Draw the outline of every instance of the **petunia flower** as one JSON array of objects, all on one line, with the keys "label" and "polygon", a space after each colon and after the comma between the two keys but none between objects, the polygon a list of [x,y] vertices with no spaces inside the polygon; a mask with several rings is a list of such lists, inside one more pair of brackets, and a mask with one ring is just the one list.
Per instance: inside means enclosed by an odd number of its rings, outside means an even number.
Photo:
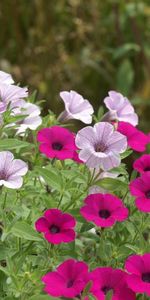
[{"label": "petunia flower", "polygon": [[118,122],[118,124],[117,131],[126,136],[128,144],[129,147],[134,150],[138,152],[142,152],[146,150],[146,145],[150,143],[149,137],[132,125],[126,122]]},{"label": "petunia flower", "polygon": [[27,164],[23,161],[19,159],[14,159],[14,157],[12,153],[8,151],[3,151],[1,152],[0,153],[0,186],[4,185],[5,187],[13,189],[18,189],[22,186],[23,182],[22,176],[23,176],[27,173],[28,169],[28,168]]},{"label": "petunia flower", "polygon": [[150,171],[150,154],[145,154],[141,156],[141,157],[134,161],[133,166],[133,168],[139,172],[140,173],[141,173],[145,172]]},{"label": "petunia flower", "polygon": [[0,71],[0,85],[2,83],[9,84],[13,84],[14,82],[14,81],[11,75],[10,74],[3,71]]},{"label": "petunia flower", "polygon": [[75,119],[80,120],[84,123],[86,124],[90,124],[92,121],[92,115],[94,111],[92,106],[89,102],[88,100],[84,99],[81,95],[76,92],[71,90],[70,92],[64,91],[60,93],[60,97],[61,97],[65,105],[65,111],[61,113],[61,114],[59,117],[59,121],[65,121],[71,119]]},{"label": "petunia flower", "polygon": [[92,294],[99,300],[105,300],[106,298],[107,293],[111,291],[113,295],[111,300],[134,300],[136,299],[135,294],[127,285],[126,280],[126,273],[120,269],[114,269],[110,267],[98,267],[90,273],[89,279],[93,281],[93,284],[91,290]]},{"label": "petunia flower", "polygon": [[47,157],[52,158],[56,158],[62,160],[68,159],[72,159],[77,148],[76,147],[74,138],[74,134],[67,129],[63,128],[59,126],[53,126],[49,128],[44,128],[39,131],[37,137],[37,139],[40,143],[39,149],[41,153],[44,153]]},{"label": "petunia flower", "polygon": [[6,83],[0,83],[0,113],[1,113],[5,112],[9,103],[14,103],[14,102],[27,97],[28,96],[28,92],[27,88],[22,88],[18,86],[5,84]]},{"label": "petunia flower", "polygon": [[114,225],[117,221],[121,222],[128,218],[128,210],[123,204],[121,200],[115,196],[110,194],[102,194],[98,193],[96,194],[92,194],[87,196],[84,201],[85,204],[80,210],[81,215],[88,221],[89,221],[93,222],[96,226],[101,227],[110,227]]},{"label": "petunia flower", "polygon": [[37,105],[27,102],[23,100],[18,100],[20,101],[15,101],[10,107],[12,111],[11,115],[12,114],[14,116],[24,115],[25,117],[24,119],[16,123],[17,127],[17,133],[15,134],[19,134],[23,135],[24,133],[28,128],[32,130],[36,130],[38,126],[40,126],[42,122],[42,120],[40,116],[40,109]]},{"label": "petunia flower", "polygon": [[140,211],[145,212],[150,212],[150,171],[149,171],[142,174],[141,177],[137,178],[132,181],[131,182],[129,186],[131,194],[136,197],[135,204]]},{"label": "petunia flower", "polygon": [[88,275],[89,277],[88,268],[88,267],[86,263],[81,261],[77,261],[73,259],[69,259],[65,261],[62,264],[57,267],[56,271],[50,272],[43,276],[42,281],[44,282],[45,286],[44,290],[47,293],[51,296],[55,297],[59,297],[72,298],[77,297],[81,294],[89,280]]},{"label": "petunia flower", "polygon": [[74,229],[76,222],[74,218],[74,217],[67,213],[63,213],[61,210],[57,209],[50,209],[45,211],[44,216],[40,218],[36,221],[35,226],[36,230],[43,233],[45,238],[49,243],[56,244],[72,242],[75,238],[75,233]]},{"label": "petunia flower", "polygon": [[129,274],[127,277],[127,283],[128,285],[134,292],[139,293],[146,293],[149,297],[150,295],[150,253],[147,253],[143,255],[133,255],[128,258],[125,264],[125,267]]},{"label": "petunia flower", "polygon": [[77,133],[75,141],[77,147],[82,150],[79,153],[79,158],[86,163],[87,166],[91,168],[100,168],[105,171],[109,170],[120,165],[121,160],[119,154],[125,151],[127,147],[127,142],[126,137],[119,133],[120,132],[115,131],[113,125],[107,122],[100,122],[96,124],[95,123],[94,127],[89,126],[82,129]]},{"label": "petunia flower", "polygon": [[106,106],[109,110],[109,120],[115,120],[124,121],[129,123],[135,126],[138,124],[138,117],[134,110],[134,109],[129,100],[120,93],[119,93],[115,91],[111,91],[107,94],[110,95],[104,99],[104,102]]}]

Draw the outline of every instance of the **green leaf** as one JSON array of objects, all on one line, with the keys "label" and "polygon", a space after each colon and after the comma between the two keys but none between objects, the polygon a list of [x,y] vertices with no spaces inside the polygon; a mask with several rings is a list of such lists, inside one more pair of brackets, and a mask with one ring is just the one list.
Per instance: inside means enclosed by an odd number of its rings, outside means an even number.
[{"label": "green leaf", "polygon": [[17,139],[13,139],[9,138],[11,139],[0,140],[0,151],[6,150],[19,149],[27,147],[32,147],[30,146],[34,147],[34,145],[27,142],[22,141]]},{"label": "green leaf", "polygon": [[108,300],[112,300],[113,295],[113,291],[111,290],[106,294],[105,299]]},{"label": "green leaf", "polygon": [[29,240],[36,241],[41,241],[41,239],[36,231],[28,224],[24,222],[18,222],[12,227],[11,231],[15,236]]},{"label": "green leaf", "polygon": [[34,295],[36,296],[32,296],[29,300],[52,300],[50,299],[56,300],[61,298],[54,298],[50,296],[46,295]]},{"label": "green leaf", "polygon": [[59,174],[55,171],[51,169],[42,168],[38,167],[36,167],[35,171],[37,171],[39,175],[43,177],[45,181],[49,186],[58,190],[61,190],[63,185],[62,182],[62,178],[60,174],[59,172]]},{"label": "green leaf", "polygon": [[128,149],[123,153],[121,155],[121,159],[123,159],[127,157],[134,152],[132,151],[134,150]]},{"label": "green leaf", "polygon": [[128,183],[126,182],[124,182],[118,179],[110,178],[105,178],[103,179],[102,179],[96,182],[96,186],[97,185],[107,190],[113,191],[118,190],[123,190],[128,188]]}]

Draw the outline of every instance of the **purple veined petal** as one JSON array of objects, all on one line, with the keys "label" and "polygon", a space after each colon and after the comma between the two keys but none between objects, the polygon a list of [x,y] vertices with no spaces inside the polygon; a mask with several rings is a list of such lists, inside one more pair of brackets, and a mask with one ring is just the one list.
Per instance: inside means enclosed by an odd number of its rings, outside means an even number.
[{"label": "purple veined petal", "polygon": [[14,82],[14,81],[11,75],[10,74],[3,71],[0,71],[0,82],[2,83],[9,84],[13,84]]},{"label": "purple veined petal", "polygon": [[118,118],[119,121],[127,122],[133,125],[134,126],[136,126],[138,123],[138,117],[136,113],[132,113],[134,114],[128,114],[120,115]]},{"label": "purple veined petal", "polygon": [[120,132],[115,131],[108,140],[107,145],[108,146],[110,151],[115,151],[116,153],[116,151],[120,153],[124,152],[127,148],[127,139],[124,135],[120,134],[117,134]]},{"label": "purple veined petal", "polygon": [[113,125],[107,122],[98,122],[100,123],[96,123],[94,127],[95,134],[97,143],[101,143],[106,144],[109,139],[109,138],[112,134],[114,132],[114,128]]},{"label": "purple veined petal", "polygon": [[92,127],[90,126],[88,126],[84,128],[79,131],[78,132],[75,139],[76,146],[80,149],[91,146],[93,149],[93,146],[95,142],[95,133]]},{"label": "purple veined petal", "polygon": [[18,86],[13,85],[9,85],[2,83],[0,83],[0,97],[2,101],[7,103],[15,101],[20,99],[25,98],[28,96],[28,92],[27,88],[22,88]]},{"label": "purple veined petal", "polygon": [[13,155],[10,151],[1,151],[0,154],[0,174],[1,172],[2,171],[7,170],[11,164],[13,160],[14,156]]},{"label": "purple veined petal", "polygon": [[18,176],[22,176],[26,174],[28,170],[28,165],[23,161],[19,159],[14,159],[12,163],[9,167],[9,176],[14,176],[12,175]]},{"label": "purple veined petal", "polygon": [[23,181],[22,177],[11,176],[6,180],[8,181],[4,180],[3,183],[3,185],[8,188],[14,189],[18,189],[21,188],[22,184],[23,186]]},{"label": "purple veined petal", "polygon": [[81,95],[76,92],[71,90],[70,92],[64,91],[60,93],[60,96],[64,102],[65,106],[65,111],[62,116],[62,114],[61,113],[61,118],[59,118],[59,120],[63,120],[63,116],[65,120],[70,119],[77,119],[85,123],[86,124],[90,124],[92,121],[92,115],[94,111],[92,106],[89,102],[88,100],[84,99]]},{"label": "purple veined petal", "polygon": [[102,163],[102,167],[104,171],[107,171],[119,166],[121,162],[121,158],[120,158],[119,154],[111,152],[110,152],[107,157],[103,159]]}]

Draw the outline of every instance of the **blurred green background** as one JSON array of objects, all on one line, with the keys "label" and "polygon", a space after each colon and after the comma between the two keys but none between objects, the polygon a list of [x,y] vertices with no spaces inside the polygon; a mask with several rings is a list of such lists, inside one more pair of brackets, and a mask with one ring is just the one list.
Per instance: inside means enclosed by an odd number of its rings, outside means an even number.
[{"label": "blurred green background", "polygon": [[12,73],[16,81],[29,86],[31,91],[38,89],[38,99],[46,99],[44,111],[46,113],[49,107],[57,113],[61,111],[63,107],[59,98],[59,91],[74,89],[90,100],[97,110],[109,90],[113,89],[121,92],[132,100],[140,117],[140,127],[148,133],[150,122],[150,1],[109,0],[104,1],[102,0],[0,0],[0,69]]}]

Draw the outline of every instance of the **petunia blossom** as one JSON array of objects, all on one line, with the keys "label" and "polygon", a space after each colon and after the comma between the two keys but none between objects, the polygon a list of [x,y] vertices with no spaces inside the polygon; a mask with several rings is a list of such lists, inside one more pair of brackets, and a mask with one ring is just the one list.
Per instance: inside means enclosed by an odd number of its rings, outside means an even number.
[{"label": "petunia blossom", "polygon": [[9,103],[14,103],[14,102],[27,97],[28,96],[28,92],[27,88],[22,88],[18,86],[5,84],[6,83],[0,83],[0,113],[1,113],[5,112]]},{"label": "petunia blossom", "polygon": [[146,293],[148,297],[149,295],[150,297],[150,253],[146,253],[143,255],[136,255],[128,256],[130,257],[126,260],[125,267],[129,274],[127,277],[127,283],[130,289],[131,288],[134,292],[139,293]]},{"label": "petunia blossom", "polygon": [[88,100],[84,99],[81,95],[76,92],[71,90],[70,92],[64,91],[60,93],[60,97],[61,97],[65,105],[65,111],[61,113],[61,114],[59,117],[59,121],[63,121],[71,119],[75,119],[80,120],[84,123],[86,124],[90,124],[92,121],[92,115],[94,111],[92,106],[89,102]]},{"label": "petunia blossom", "polygon": [[108,292],[112,292],[112,300],[134,300],[136,299],[135,294],[127,285],[126,280],[126,273],[120,269],[114,269],[110,267],[98,267],[90,273],[90,280],[92,280],[93,284],[91,290],[92,294],[99,300],[105,300]]},{"label": "petunia blossom", "polygon": [[134,161],[133,166],[133,168],[139,172],[140,173],[141,173],[145,172],[150,171],[150,154],[145,154],[141,156],[141,157]]},{"label": "petunia blossom", "polygon": [[40,109],[37,105],[27,102],[23,100],[18,100],[20,101],[15,101],[10,107],[12,112],[11,115],[15,116],[19,116],[24,115],[25,117],[14,125],[18,126],[17,127],[17,134],[19,134],[23,135],[24,133],[28,128],[32,130],[36,130],[38,126],[40,126],[42,122],[42,118],[38,115],[40,115]]},{"label": "petunia blossom", "polygon": [[0,85],[2,83],[9,84],[13,84],[14,82],[14,81],[11,75],[10,74],[3,71],[0,71]]},{"label": "petunia blossom", "polygon": [[35,226],[36,230],[43,233],[45,238],[49,243],[56,244],[72,242],[75,238],[75,233],[74,228],[76,224],[76,222],[73,216],[67,213],[63,213],[61,210],[57,209],[50,209],[45,211],[44,216],[40,218],[36,221]]},{"label": "petunia blossom", "polygon": [[101,227],[110,227],[114,225],[117,221],[121,222],[128,218],[128,210],[123,204],[121,200],[115,196],[110,194],[106,194],[96,193],[98,194],[94,194],[88,195],[84,201],[85,204],[80,210],[81,215],[88,221],[89,221],[93,222],[96,226]]},{"label": "petunia blossom", "polygon": [[74,156],[75,152],[77,148],[76,147],[74,138],[74,134],[67,129],[63,128],[59,126],[53,126],[49,128],[44,128],[39,131],[37,135],[37,139],[40,143],[39,149],[41,153],[44,153],[47,157],[52,158],[56,158],[62,160],[68,159],[72,159]]},{"label": "petunia blossom", "polygon": [[77,133],[75,141],[77,147],[82,150],[79,153],[79,158],[86,163],[87,166],[91,168],[100,168],[105,171],[109,170],[120,165],[121,159],[119,154],[124,152],[127,147],[127,141],[126,137],[119,133],[120,132],[115,131],[113,125],[107,122],[100,122],[96,124],[95,123],[94,127],[88,126],[82,129]]},{"label": "petunia blossom", "polygon": [[56,271],[50,272],[43,276],[42,280],[45,285],[44,291],[53,297],[59,297],[72,298],[80,296],[80,295],[84,289],[89,280],[89,278],[88,267],[86,263],[81,261],[77,261],[73,259],[69,259],[65,261],[62,264],[57,267]]},{"label": "petunia blossom", "polygon": [[23,176],[27,173],[28,169],[28,168],[27,164],[23,161],[19,159],[14,159],[14,157],[12,153],[8,151],[4,151],[0,152],[0,186],[4,186],[3,185],[8,188],[14,189],[18,189],[22,186],[23,182],[22,176]]},{"label": "petunia blossom", "polygon": [[130,186],[129,184],[131,194],[136,197],[135,204],[140,211],[145,212],[145,213],[150,212],[150,171],[146,172],[145,172],[140,176],[142,177],[137,178],[132,181],[131,180]]},{"label": "petunia blossom", "polygon": [[107,94],[110,95],[104,99],[104,102],[106,106],[109,110],[109,120],[115,120],[124,121],[129,123],[135,126],[138,124],[138,117],[134,110],[134,109],[129,100],[120,93],[119,93],[115,91],[111,91]]},{"label": "petunia blossom", "polygon": [[134,150],[138,152],[142,152],[146,150],[146,147],[150,142],[148,135],[145,134],[132,125],[126,122],[118,122],[117,129],[117,131],[126,136],[128,144],[129,147]]}]

